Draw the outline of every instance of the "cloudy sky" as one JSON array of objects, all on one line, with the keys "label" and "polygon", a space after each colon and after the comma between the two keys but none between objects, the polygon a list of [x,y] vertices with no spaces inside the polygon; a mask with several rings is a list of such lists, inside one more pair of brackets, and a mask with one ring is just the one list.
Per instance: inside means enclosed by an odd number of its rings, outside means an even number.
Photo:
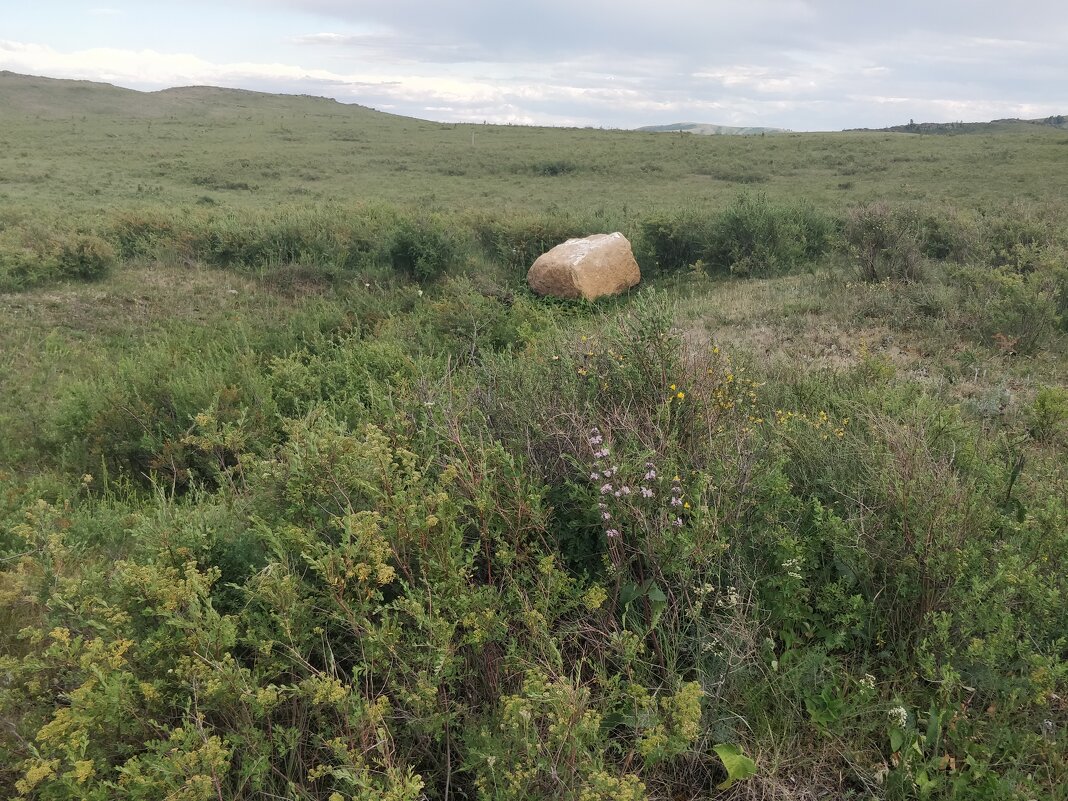
[{"label": "cloudy sky", "polygon": [[138,89],[204,84],[328,96],[406,115],[435,120],[620,127],[685,121],[825,130],[916,121],[984,120],[1010,116],[1035,117],[1068,112],[1068,4],[1061,0],[900,0],[876,3],[863,0],[433,0],[136,0],[0,0],[0,69],[46,76],[100,80]]}]

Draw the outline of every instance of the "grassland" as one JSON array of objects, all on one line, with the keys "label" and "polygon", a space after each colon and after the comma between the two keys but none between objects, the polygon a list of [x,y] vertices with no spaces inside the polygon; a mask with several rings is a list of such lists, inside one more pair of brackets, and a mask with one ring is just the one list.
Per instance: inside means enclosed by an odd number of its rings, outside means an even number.
[{"label": "grassland", "polygon": [[[316,99],[194,88],[145,95],[108,87],[0,74],[0,766],[3,795],[38,799],[612,799],[1065,799],[1068,745],[1068,351],[1068,132],[1034,127],[949,137],[860,133],[727,137],[431,124]],[[564,236],[609,229],[630,235],[646,278],[637,292],[591,305],[534,298],[522,281],[531,257]]]},{"label": "grassland", "polygon": [[5,109],[0,154],[0,201],[40,213],[79,214],[150,205],[172,208],[211,202],[228,209],[259,209],[291,204],[372,202],[496,212],[566,210],[582,213],[601,212],[614,220],[687,206],[703,209],[722,207],[743,187],[758,188],[782,200],[806,199],[833,210],[875,200],[967,205],[998,203],[1008,198],[1060,203],[1068,166],[1065,131],[1034,127],[1013,137],[978,135],[961,138],[872,133],[786,134],[769,137],[709,137],[595,130],[436,124],[398,117],[317,98],[267,96],[229,90],[193,88],[146,94],[118,89],[0,76],[0,101]]}]

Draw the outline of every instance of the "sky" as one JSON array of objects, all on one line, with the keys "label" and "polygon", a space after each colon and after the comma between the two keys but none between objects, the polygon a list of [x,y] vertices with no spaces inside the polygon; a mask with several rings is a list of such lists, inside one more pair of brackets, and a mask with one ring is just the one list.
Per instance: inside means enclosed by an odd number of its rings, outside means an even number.
[{"label": "sky", "polygon": [[0,68],[27,74],[94,80],[146,91],[186,85],[210,85],[321,96],[430,120],[624,128],[680,122],[779,127],[802,131],[884,126],[909,122],[981,121],[1006,117],[1034,118],[1068,113],[1068,4],[1061,0],[896,0],[887,3],[862,0],[541,0],[183,0],[177,3],[148,0],[0,0]]}]

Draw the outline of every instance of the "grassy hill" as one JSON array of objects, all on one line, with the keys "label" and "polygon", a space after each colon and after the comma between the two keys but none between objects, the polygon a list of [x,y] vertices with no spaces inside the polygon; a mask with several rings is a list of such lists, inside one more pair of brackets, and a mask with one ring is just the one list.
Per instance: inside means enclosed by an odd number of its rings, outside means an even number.
[{"label": "grassy hill", "polygon": [[[1032,124],[960,138],[871,133],[667,137],[639,132],[432,124],[323,100],[196,87],[151,93],[1,74],[0,99],[0,797],[35,799],[204,799],[590,801],[862,799],[1062,799],[1068,783],[1068,346],[1068,132]],[[615,229],[629,236],[643,279],[628,295],[579,304],[534,296],[523,279],[534,257],[567,237]]]}]

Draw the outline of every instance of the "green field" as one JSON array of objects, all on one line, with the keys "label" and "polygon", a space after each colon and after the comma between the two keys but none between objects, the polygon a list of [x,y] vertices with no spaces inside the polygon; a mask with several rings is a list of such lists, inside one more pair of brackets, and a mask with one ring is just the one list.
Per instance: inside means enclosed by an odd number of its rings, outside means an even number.
[{"label": "green field", "polygon": [[[1068,202],[1068,131],[1021,123],[952,136],[870,132],[726,136],[428,123],[323,100],[194,87],[155,93],[0,73],[0,796],[31,799],[575,799],[1068,799]],[[644,278],[633,293],[588,304],[533,296],[524,275],[535,256],[568,236],[615,230],[631,238]]]}]

